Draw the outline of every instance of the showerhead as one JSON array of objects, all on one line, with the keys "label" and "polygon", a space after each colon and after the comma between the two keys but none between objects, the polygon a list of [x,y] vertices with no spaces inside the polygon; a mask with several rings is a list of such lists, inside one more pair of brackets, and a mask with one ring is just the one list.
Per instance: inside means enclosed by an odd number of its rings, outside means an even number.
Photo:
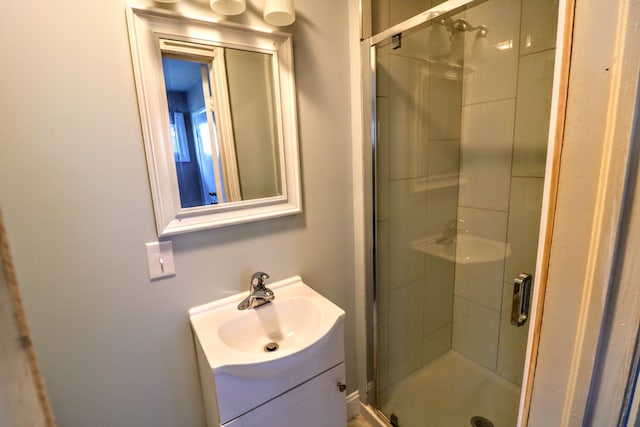
[{"label": "showerhead", "polygon": [[465,34],[477,31],[472,49],[471,57],[475,60],[484,60],[488,55],[490,47],[487,36],[489,31],[488,26],[482,25],[474,26],[470,22],[463,18],[456,19],[455,21],[448,18],[433,24],[430,34],[431,57],[438,58],[446,57],[453,62],[459,63],[464,59],[465,41]]}]

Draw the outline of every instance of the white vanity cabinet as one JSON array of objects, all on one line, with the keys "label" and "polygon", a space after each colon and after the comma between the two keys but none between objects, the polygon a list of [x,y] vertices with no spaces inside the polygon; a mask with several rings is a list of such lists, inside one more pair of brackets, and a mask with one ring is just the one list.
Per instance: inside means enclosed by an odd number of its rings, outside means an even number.
[{"label": "white vanity cabinet", "polygon": [[298,275],[269,285],[276,297],[272,302],[253,309],[239,310],[238,305],[247,295],[243,293],[193,308],[189,312],[195,340],[198,365],[208,427],[346,427],[345,359],[344,354],[344,311],[303,283]]},{"label": "white vanity cabinet", "polygon": [[345,392],[340,390],[339,385],[345,383],[345,375],[344,362],[337,366],[308,381],[301,384],[278,397],[225,424],[221,427],[344,427],[346,422]]}]

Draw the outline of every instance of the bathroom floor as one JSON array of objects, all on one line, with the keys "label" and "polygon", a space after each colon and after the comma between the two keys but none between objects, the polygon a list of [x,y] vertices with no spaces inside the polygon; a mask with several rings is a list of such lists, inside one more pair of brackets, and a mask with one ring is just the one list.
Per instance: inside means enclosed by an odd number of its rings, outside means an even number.
[{"label": "bathroom floor", "polygon": [[470,427],[472,416],[481,416],[492,422],[495,427],[514,427],[516,424],[520,393],[520,387],[504,379],[493,372],[458,353],[451,350],[384,391],[381,397],[382,409],[386,415],[393,413],[398,417],[400,426],[411,427]]},{"label": "bathroom floor", "polygon": [[347,424],[347,427],[371,427],[371,425],[367,422],[364,419],[361,415],[357,415],[349,420]]}]

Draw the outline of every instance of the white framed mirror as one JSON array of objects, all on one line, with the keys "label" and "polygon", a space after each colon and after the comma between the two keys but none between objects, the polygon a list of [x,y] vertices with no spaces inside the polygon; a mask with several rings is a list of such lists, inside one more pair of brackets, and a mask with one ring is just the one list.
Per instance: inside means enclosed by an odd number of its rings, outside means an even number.
[{"label": "white framed mirror", "polygon": [[130,44],[151,190],[158,235],[163,236],[293,214],[302,213],[292,42],[290,34],[250,28],[205,17],[189,16],[165,10],[128,4],[127,10]]}]

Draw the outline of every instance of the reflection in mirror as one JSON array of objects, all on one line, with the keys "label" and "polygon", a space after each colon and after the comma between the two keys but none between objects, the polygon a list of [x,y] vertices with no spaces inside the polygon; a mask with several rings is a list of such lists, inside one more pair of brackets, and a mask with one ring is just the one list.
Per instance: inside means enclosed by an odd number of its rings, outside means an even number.
[{"label": "reflection in mirror", "polygon": [[274,101],[272,55],[262,53],[226,48],[225,54],[228,77],[229,94],[238,163],[238,171],[243,200],[271,197],[282,194],[280,175],[281,176],[275,103]]},{"label": "reflection in mirror", "polygon": [[[225,200],[221,175],[215,173],[214,165],[219,172],[219,156],[213,161],[213,152],[218,143],[215,137],[216,133],[210,133],[204,101],[204,91],[209,92],[208,78],[203,80],[202,75],[209,75],[209,66],[198,62],[169,58],[163,55],[163,66],[169,113],[172,141],[178,181],[181,205],[184,208],[209,204],[215,204]],[[212,125],[215,130],[215,115]],[[216,185],[217,180],[222,185]]]},{"label": "reflection in mirror", "polygon": [[203,17],[191,17],[148,7],[128,6],[127,12],[132,53],[152,196],[158,232],[161,236],[297,213],[301,212],[301,202],[291,36],[285,33],[259,30],[233,24],[217,22]]},{"label": "reflection in mirror", "polygon": [[234,201],[256,199],[281,195],[281,186],[274,99],[271,55],[235,49],[214,47],[163,39],[161,43],[162,63],[181,204],[183,208]]}]

